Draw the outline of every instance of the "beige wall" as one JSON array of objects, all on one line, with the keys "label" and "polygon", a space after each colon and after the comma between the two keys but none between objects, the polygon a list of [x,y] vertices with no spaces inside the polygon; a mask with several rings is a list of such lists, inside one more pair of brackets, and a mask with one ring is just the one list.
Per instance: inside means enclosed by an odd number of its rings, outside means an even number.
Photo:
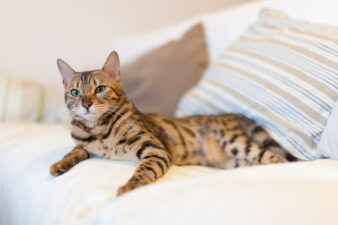
[{"label": "beige wall", "polygon": [[2,28],[14,29],[29,30],[30,26],[44,28],[40,30],[49,29],[53,27],[46,28],[46,26],[56,26],[73,27],[75,31],[80,27],[88,27],[89,30],[101,30],[100,25],[97,25],[97,21],[106,21],[101,26],[111,27],[110,33],[123,34],[129,34],[136,33],[153,29],[186,19],[199,14],[217,10],[230,6],[254,0],[29,0],[0,0],[0,24]]},{"label": "beige wall", "polygon": [[115,10],[113,13],[123,22],[119,23],[117,20],[115,24],[115,29],[117,29],[118,33],[133,33],[160,27],[164,25],[167,25],[199,14],[217,10],[245,2],[254,1],[252,0],[114,0],[110,3]]},{"label": "beige wall", "polygon": [[[251,0],[0,0],[0,74],[19,76],[45,83],[50,83],[50,77],[59,78],[55,63],[56,58],[60,57],[72,64],[74,68],[91,69],[101,65],[107,54],[113,49],[119,48],[122,52],[121,44],[117,40],[120,34],[131,34],[151,30],[189,18],[195,15],[221,9],[234,4]],[[124,51],[124,56],[133,54],[136,50],[132,48]],[[118,40],[126,40],[123,38]]]}]

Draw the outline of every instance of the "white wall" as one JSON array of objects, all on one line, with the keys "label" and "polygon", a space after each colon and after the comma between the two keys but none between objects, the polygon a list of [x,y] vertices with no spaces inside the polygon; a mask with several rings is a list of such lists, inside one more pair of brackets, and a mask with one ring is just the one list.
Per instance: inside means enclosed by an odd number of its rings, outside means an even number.
[{"label": "white wall", "polygon": [[250,0],[0,0],[0,75],[11,75],[34,79],[46,83],[50,82],[50,76],[59,76],[54,62],[59,57],[63,58],[77,69],[84,69],[83,65],[87,65],[86,69],[94,69],[90,66],[96,66],[103,61],[112,49],[116,49],[117,45],[113,40],[117,35],[137,33],[154,29],[203,13],[220,9]]},{"label": "white wall", "polygon": [[122,33],[131,33],[156,28],[188,18],[198,14],[213,11],[245,2],[251,1],[253,0],[122,0],[112,0],[108,5],[113,9],[113,12],[119,20],[114,22],[114,26],[117,32]]},{"label": "white wall", "polygon": [[15,22],[14,26],[10,23],[11,27],[16,30],[21,25],[23,30],[27,30],[31,26],[38,26],[42,29],[46,26],[48,22],[52,22],[51,26],[57,26],[58,20],[63,21],[67,20],[76,29],[79,24],[87,24],[89,33],[97,24],[91,22],[99,19],[105,19],[106,23],[118,34],[123,34],[139,32],[159,27],[185,19],[201,13],[204,13],[254,0],[57,0],[29,0],[0,0],[0,17],[2,26],[9,22]]}]

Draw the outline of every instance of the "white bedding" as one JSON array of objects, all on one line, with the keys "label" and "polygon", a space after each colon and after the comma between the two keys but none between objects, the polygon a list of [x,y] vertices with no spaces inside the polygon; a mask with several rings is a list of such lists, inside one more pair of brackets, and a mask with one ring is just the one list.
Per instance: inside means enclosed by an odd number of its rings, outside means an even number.
[{"label": "white bedding", "polygon": [[136,165],[132,163],[120,162],[94,158],[80,163],[69,172],[59,177],[52,177],[49,173],[49,165],[59,159],[71,149],[73,145],[67,126],[58,125],[18,124],[0,124],[0,225],[88,224],[92,225],[127,224],[266,224],[338,224],[338,162],[329,160],[257,167],[225,171],[196,166],[182,167],[172,167],[167,175],[156,183],[132,192],[115,200],[116,189],[125,182],[132,174]]}]

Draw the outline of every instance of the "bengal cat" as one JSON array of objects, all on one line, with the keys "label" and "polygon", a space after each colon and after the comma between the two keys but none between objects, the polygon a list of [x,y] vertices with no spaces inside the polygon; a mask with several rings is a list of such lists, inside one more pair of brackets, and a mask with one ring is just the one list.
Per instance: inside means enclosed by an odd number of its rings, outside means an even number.
[{"label": "bengal cat", "polygon": [[167,172],[171,165],[200,165],[227,169],[261,164],[282,163],[297,159],[280,147],[278,143],[271,138],[267,132],[253,121],[241,115],[236,114],[210,115],[200,115],[181,118],[175,118],[162,115],[140,113],[124,93],[120,79],[120,66],[118,54],[114,51],[108,57],[102,70],[97,70],[85,72],[75,72],[67,63],[60,59],[56,61],[63,79],[65,90],[65,101],[72,118],[71,127],[71,135],[77,144],[75,148],[62,159],[51,166],[50,171],[52,175],[59,175],[66,172],[79,162],[90,157],[90,153],[100,157],[116,160],[126,160],[140,162],[134,174],[127,183],[118,189],[118,195],[155,181]]}]

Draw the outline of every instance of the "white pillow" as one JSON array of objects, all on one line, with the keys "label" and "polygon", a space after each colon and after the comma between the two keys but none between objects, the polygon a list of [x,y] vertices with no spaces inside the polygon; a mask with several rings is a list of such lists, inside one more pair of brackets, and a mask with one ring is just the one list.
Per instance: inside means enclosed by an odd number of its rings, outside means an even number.
[{"label": "white pillow", "polygon": [[327,121],[326,126],[322,134],[321,140],[318,144],[318,151],[322,152],[327,156],[332,159],[334,159],[338,160],[338,101],[337,101],[331,115]]},{"label": "white pillow", "polygon": [[58,89],[47,85],[41,85],[34,82],[30,82],[17,78],[9,76],[0,76],[0,122],[9,121],[23,121],[46,122],[64,122],[70,120],[69,114],[64,103],[64,92],[61,86]]}]

